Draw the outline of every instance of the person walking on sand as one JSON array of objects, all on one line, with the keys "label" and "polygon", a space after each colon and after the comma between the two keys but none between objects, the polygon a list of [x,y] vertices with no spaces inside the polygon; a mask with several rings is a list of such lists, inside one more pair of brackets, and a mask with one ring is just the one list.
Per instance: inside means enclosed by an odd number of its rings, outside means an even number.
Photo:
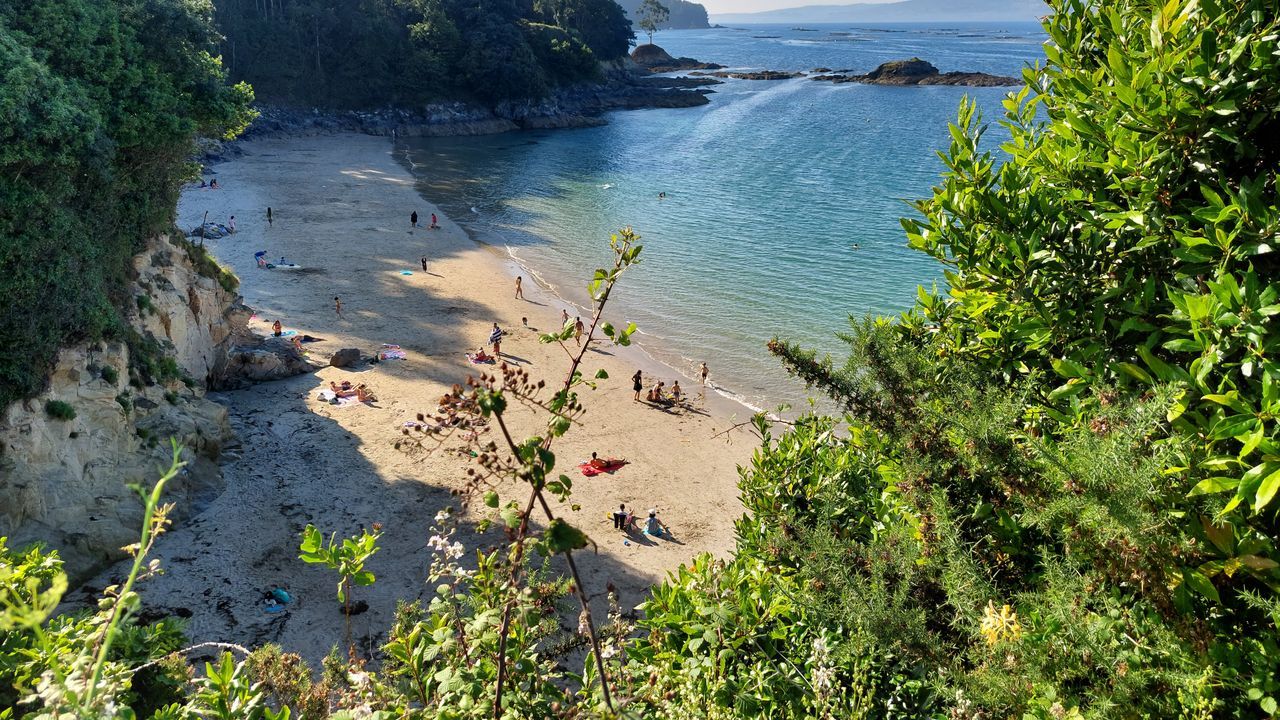
[{"label": "person walking on sand", "polygon": [[266,217],[270,228],[273,223],[273,218],[272,209],[269,205],[266,212]]},{"label": "person walking on sand", "polygon": [[574,328],[575,334],[575,340],[577,344],[581,345],[582,336],[585,330],[584,324],[580,316],[576,320]]},{"label": "person walking on sand", "polygon": [[342,304],[339,297],[335,296],[334,300],[335,312],[338,317],[342,317]]},{"label": "person walking on sand", "polygon": [[415,209],[411,214],[411,227],[415,229],[418,225],[418,215]]},{"label": "person walking on sand", "polygon": [[641,400],[640,395],[643,389],[642,371],[638,369],[632,378],[633,382],[634,398],[637,402]]},{"label": "person walking on sand", "polygon": [[517,276],[515,283],[515,299],[523,299],[522,282],[522,276]]},{"label": "person walking on sand", "polygon": [[431,215],[431,222],[430,229],[439,229],[439,227],[436,214],[433,212]]},{"label": "person walking on sand", "polygon": [[706,362],[701,362],[700,375],[702,384],[705,385],[707,381],[709,370]]},{"label": "person walking on sand", "polygon": [[495,357],[501,357],[500,347],[501,339],[504,334],[504,332],[495,321],[488,341],[493,345]]},{"label": "person walking on sand", "polygon": [[277,320],[272,325],[274,337],[281,337],[283,333],[281,321]]},{"label": "person walking on sand", "polygon": [[626,530],[626,524],[627,514],[625,506],[625,503],[620,503],[618,511],[613,513],[613,521],[615,529]]},{"label": "person walking on sand", "polygon": [[424,273],[427,272],[427,258],[424,256],[420,258],[421,267]]},{"label": "person walking on sand", "polygon": [[569,315],[566,309],[562,309],[562,328],[569,323]]}]

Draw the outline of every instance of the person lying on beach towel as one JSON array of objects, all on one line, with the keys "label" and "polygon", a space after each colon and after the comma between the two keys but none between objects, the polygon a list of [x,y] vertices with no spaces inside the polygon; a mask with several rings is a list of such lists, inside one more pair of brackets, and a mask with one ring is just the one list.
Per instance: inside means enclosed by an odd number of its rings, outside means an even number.
[{"label": "person lying on beach towel", "polygon": [[481,347],[474,353],[467,353],[466,356],[471,363],[475,364],[490,364],[496,362],[495,357],[486,353],[485,349]]},{"label": "person lying on beach towel", "polygon": [[608,472],[612,472],[629,463],[625,459],[617,458],[599,458],[597,453],[593,452],[590,460],[580,463],[578,466],[585,476],[589,477]]}]

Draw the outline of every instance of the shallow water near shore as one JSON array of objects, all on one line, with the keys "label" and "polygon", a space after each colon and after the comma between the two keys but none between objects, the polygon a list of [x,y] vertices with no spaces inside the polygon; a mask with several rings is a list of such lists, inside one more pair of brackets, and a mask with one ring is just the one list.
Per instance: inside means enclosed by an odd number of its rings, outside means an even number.
[{"label": "shallow water near shore", "polygon": [[[992,122],[1010,88],[837,86],[803,79],[781,81],[731,81],[715,86],[709,106],[610,113],[606,127],[469,137],[402,140],[396,154],[419,179],[419,188],[478,240],[504,248],[532,275],[569,302],[585,305],[585,283],[593,269],[609,262],[608,236],[628,224],[643,236],[644,260],[615,293],[614,318],[637,322],[643,351],[690,378],[706,360],[718,388],[755,409],[803,403],[806,391],[788,377],[764,346],[775,335],[839,356],[842,348],[834,334],[848,328],[848,316],[897,313],[913,303],[917,285],[941,281],[941,268],[931,258],[907,249],[899,218],[914,214],[907,201],[927,196],[944,168],[935,153],[949,142],[948,126],[965,94],[974,98]],[[1025,66],[1043,58],[1041,29],[1032,24],[949,26],[916,25],[817,25],[808,32],[781,26],[661,32],[655,40],[671,53],[743,69],[808,70],[818,67],[865,72],[888,60],[920,56],[945,71],[968,70],[1018,76]]]}]

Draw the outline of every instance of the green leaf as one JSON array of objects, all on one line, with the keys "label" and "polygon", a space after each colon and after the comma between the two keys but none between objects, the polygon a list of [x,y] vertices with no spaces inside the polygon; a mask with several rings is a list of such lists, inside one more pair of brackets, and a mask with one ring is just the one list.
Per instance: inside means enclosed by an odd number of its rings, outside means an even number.
[{"label": "green leaf", "polygon": [[514,502],[510,502],[501,510],[499,514],[505,525],[508,529],[515,529],[520,525],[521,519],[521,512],[518,507]]},{"label": "green leaf", "polygon": [[601,368],[595,374],[595,379],[608,379],[609,375],[605,369]]},{"label": "green leaf", "polygon": [[1254,502],[1254,508],[1255,512],[1261,511],[1263,508],[1267,507],[1280,489],[1280,469],[1277,469],[1264,478],[1258,488]]},{"label": "green leaf", "polygon": [[585,533],[558,518],[549,524],[543,536],[547,543],[548,548],[554,553],[561,553],[586,547],[589,541]]},{"label": "green leaf", "polygon": [[1064,358],[1052,360],[1052,365],[1055,372],[1062,377],[1071,378],[1082,378],[1087,377],[1088,372],[1084,367],[1069,359]]},{"label": "green leaf", "polygon": [[490,508],[497,508],[499,505],[499,494],[495,491],[487,491],[484,496],[484,504]]},{"label": "green leaf", "polygon": [[1198,495],[1213,494],[1235,489],[1239,484],[1240,480],[1238,478],[1226,477],[1211,477],[1203,480],[1196,484],[1188,494],[1189,497]]},{"label": "green leaf", "polygon": [[1217,589],[1209,579],[1198,570],[1188,568],[1183,571],[1184,580],[1188,587],[1199,594],[1211,600],[1216,603],[1220,603],[1220,598]]}]

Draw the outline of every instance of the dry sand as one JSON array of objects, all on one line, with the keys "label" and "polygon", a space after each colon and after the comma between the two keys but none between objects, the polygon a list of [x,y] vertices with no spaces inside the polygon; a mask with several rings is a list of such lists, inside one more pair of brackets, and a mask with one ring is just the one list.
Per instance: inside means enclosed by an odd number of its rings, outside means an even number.
[{"label": "dry sand", "polygon": [[[354,372],[335,368],[224,395],[240,444],[225,456],[226,490],[160,539],[156,552],[167,572],[141,587],[148,610],[187,616],[192,641],[275,642],[314,661],[341,639],[342,620],[335,601],[335,575],[297,560],[300,530],[308,523],[344,536],[381,522],[382,550],[368,563],[378,582],[355,593],[371,607],[354,621],[356,634],[375,644],[389,626],[396,601],[427,598],[428,532],[438,509],[460,503],[450,492],[465,487],[470,458],[446,450],[463,445],[457,438],[429,455],[395,449],[403,425],[419,412],[432,412],[440,395],[477,370],[462,355],[484,343],[495,320],[509,333],[501,347],[510,360],[550,384],[562,380],[569,363],[564,348],[540,343],[534,329],[558,327],[562,304],[525,277],[525,300],[514,300],[513,265],[493,249],[480,246],[420,195],[387,140],[360,135],[244,142],[244,156],[213,167],[222,189],[185,191],[179,206],[180,228],[236,217],[238,233],[207,244],[240,278],[245,302],[257,311],[256,328],[265,334],[276,318],[287,328],[325,339],[308,347],[313,358],[324,364],[337,349],[353,347],[374,353],[383,343],[399,344],[409,356]],[[587,423],[554,443],[560,466],[575,479],[572,501],[555,509],[591,536],[599,551],[579,554],[585,582],[599,613],[607,581],[619,587],[625,607],[641,602],[648,587],[702,551],[726,556],[733,548],[733,521],[742,514],[736,487],[738,464],[747,462],[756,443],[744,430],[724,431],[744,416],[693,393],[692,409],[670,413],[633,401],[630,376],[643,360],[636,351],[603,345],[587,355],[587,376],[602,368],[611,376],[595,391],[583,390]],[[623,538],[606,516],[620,501],[641,511],[656,506],[674,539]],[[371,386],[380,400],[372,406],[334,407],[315,399],[319,389],[344,378]],[[571,467],[594,451],[632,461],[617,473],[585,479]],[[471,550],[501,541],[497,528],[478,536],[471,524],[491,512],[475,501],[458,537]],[[267,613],[262,594],[274,586],[287,588],[295,598],[284,613]],[[303,270],[258,270],[253,255],[258,250],[303,266]],[[526,411],[512,414],[520,438],[537,433],[542,424]],[[504,500],[527,495],[515,486],[500,488]],[[426,230],[432,211],[440,215],[440,230]],[[409,216],[416,209],[422,227],[411,231]],[[98,587],[123,570],[118,565],[97,582]],[[342,297],[342,317],[335,315],[333,296]],[[421,256],[429,258],[429,273],[418,265]],[[594,268],[580,269],[584,285]]]}]

